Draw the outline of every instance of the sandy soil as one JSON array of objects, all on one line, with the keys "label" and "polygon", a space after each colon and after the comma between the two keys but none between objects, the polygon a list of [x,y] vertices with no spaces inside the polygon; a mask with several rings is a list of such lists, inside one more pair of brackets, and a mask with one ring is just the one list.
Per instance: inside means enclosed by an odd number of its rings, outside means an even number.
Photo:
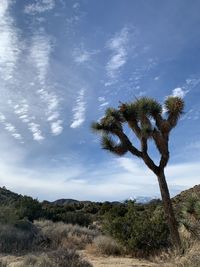
[{"label": "sandy soil", "polygon": [[84,251],[83,253],[82,253],[85,259],[86,259],[93,264],[93,267],[143,267],[151,267],[153,266],[150,262],[143,260],[136,259],[128,257],[116,257],[110,256],[106,257],[94,255],[92,255]]},{"label": "sandy soil", "polygon": [[20,265],[23,261],[23,256],[19,256],[5,255],[7,256],[3,255],[0,255],[0,260],[5,260],[7,263],[9,267],[19,267]]},{"label": "sandy soil", "polygon": [[[116,257],[110,256],[106,257],[94,255],[90,254],[85,251],[81,251],[80,254],[82,254],[83,257],[93,264],[93,267],[152,267],[153,265],[149,262],[144,260],[140,260],[128,257]],[[12,256],[8,255],[4,256],[5,255],[0,255],[0,259],[2,260],[3,259],[7,261],[9,267],[19,267],[23,260],[23,256]]]}]

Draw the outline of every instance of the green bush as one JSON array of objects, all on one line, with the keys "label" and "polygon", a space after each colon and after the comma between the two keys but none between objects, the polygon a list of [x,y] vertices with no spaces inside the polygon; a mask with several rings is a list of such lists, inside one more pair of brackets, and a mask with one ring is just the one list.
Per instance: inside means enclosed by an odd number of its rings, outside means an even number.
[{"label": "green bush", "polygon": [[[51,220],[55,222],[57,222],[61,221],[65,223],[72,224],[77,224],[81,226],[88,226],[91,222],[91,216],[83,211],[79,210],[74,210],[72,209],[72,205],[66,205],[62,206],[58,205],[45,205],[43,211],[43,216],[42,216],[44,219]],[[78,208],[80,208],[79,205]]]},{"label": "green bush", "polygon": [[200,218],[200,201],[197,195],[193,194],[186,200],[185,204],[184,202],[183,213],[183,217],[187,213],[191,215],[196,219],[199,220]]},{"label": "green bush", "polygon": [[103,225],[105,232],[109,234],[118,240],[121,244],[125,246],[129,252],[136,253],[143,253],[148,254],[151,252],[167,246],[169,245],[169,231],[167,226],[165,223],[163,212],[160,206],[155,207],[155,205],[142,205],[136,204],[132,202],[128,202],[126,207],[118,209],[118,207],[113,207],[110,211],[106,213]]},{"label": "green bush", "polygon": [[3,205],[1,206],[0,207],[0,223],[3,224],[14,224],[19,220],[19,216],[16,209],[12,206],[6,205],[8,206]]},{"label": "green bush", "polygon": [[37,200],[27,196],[23,196],[15,203],[15,207],[17,211],[18,215],[20,219],[26,218],[30,221],[33,222],[33,221],[38,219],[42,217],[43,216],[43,212],[41,203]]}]

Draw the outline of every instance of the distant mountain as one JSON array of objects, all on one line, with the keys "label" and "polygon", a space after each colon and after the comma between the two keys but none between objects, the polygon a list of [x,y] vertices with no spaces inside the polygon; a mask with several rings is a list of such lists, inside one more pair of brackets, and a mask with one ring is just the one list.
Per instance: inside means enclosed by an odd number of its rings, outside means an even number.
[{"label": "distant mountain", "polygon": [[80,202],[78,200],[70,199],[60,199],[56,200],[52,202],[49,202],[52,204],[57,205],[61,205],[76,204]]},{"label": "distant mountain", "polygon": [[[178,205],[184,202],[191,196],[194,194],[198,197],[200,198],[200,185],[197,185],[187,190],[183,191],[172,199],[174,204]],[[7,204],[16,201],[24,196],[21,195],[13,192],[9,190],[4,187],[0,187],[0,204]],[[81,201],[73,199],[59,199],[52,202],[46,201],[44,201],[44,202],[55,205],[65,205],[82,203],[85,204],[89,204],[93,202],[91,201]],[[136,196],[138,197],[131,197],[127,200],[136,200],[137,203],[142,203],[144,204],[149,202],[153,200],[154,199],[158,199],[155,197]],[[117,201],[105,201],[115,205],[116,203],[116,205],[121,203],[123,202]]]},{"label": "distant mountain", "polygon": [[148,203],[153,200],[156,199],[158,199],[158,197],[151,197],[145,196],[147,197],[143,196],[137,196],[136,198],[135,196],[135,201],[138,203],[144,204]]},{"label": "distant mountain", "polygon": [[[78,203],[89,204],[93,202],[91,201],[80,201],[73,199],[60,199],[56,200],[52,202],[46,201],[50,204],[57,205],[61,205],[78,204]],[[144,204],[149,202],[154,199],[158,199],[155,197],[151,197],[139,196],[134,198],[132,197],[131,197],[127,200],[134,200],[138,203],[140,203]],[[110,203],[113,205],[117,205],[120,204],[124,202],[124,200],[122,201],[104,201]]]}]

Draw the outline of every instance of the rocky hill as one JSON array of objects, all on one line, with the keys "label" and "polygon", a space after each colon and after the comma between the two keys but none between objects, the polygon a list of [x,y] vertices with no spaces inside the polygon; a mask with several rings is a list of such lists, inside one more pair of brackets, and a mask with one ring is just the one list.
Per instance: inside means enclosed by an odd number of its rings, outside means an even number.
[{"label": "rocky hill", "polygon": [[22,197],[22,196],[9,190],[4,187],[0,187],[0,204],[7,204],[13,202],[17,200],[21,197]]},{"label": "rocky hill", "polygon": [[182,203],[180,202],[185,202],[189,197],[190,199],[190,197],[195,195],[196,196],[200,199],[200,183],[199,185],[195,185],[195,186],[189,189],[183,191],[179,194],[177,195],[172,199],[175,204]]}]

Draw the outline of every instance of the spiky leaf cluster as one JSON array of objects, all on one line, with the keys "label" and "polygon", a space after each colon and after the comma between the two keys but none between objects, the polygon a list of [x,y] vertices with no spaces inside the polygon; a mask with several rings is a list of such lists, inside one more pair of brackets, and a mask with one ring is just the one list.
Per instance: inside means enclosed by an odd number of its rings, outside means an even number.
[{"label": "spiky leaf cluster", "polygon": [[176,126],[178,121],[180,117],[183,112],[184,106],[184,102],[182,98],[178,97],[168,97],[165,102],[165,108],[167,111],[168,116],[167,120],[170,126],[170,130]]},{"label": "spiky leaf cluster", "polygon": [[[106,110],[105,115],[99,122],[93,123],[92,128],[97,131],[101,131],[103,133],[102,140],[102,148],[110,151],[121,156],[128,151],[137,156],[145,158],[145,160],[149,160],[147,153],[147,140],[151,138],[153,139],[161,155],[160,166],[164,167],[167,164],[169,156],[168,145],[168,139],[169,133],[173,127],[175,127],[180,116],[183,112],[184,107],[184,103],[182,99],[178,97],[168,97],[164,104],[167,111],[167,119],[162,117],[162,105],[152,98],[142,97],[130,103],[120,103],[119,109],[110,108]],[[132,144],[125,134],[123,127],[123,123],[127,123],[130,128],[141,142],[141,151],[137,150]],[[119,137],[119,142],[115,142],[112,138],[112,135]]]},{"label": "spiky leaf cluster", "polygon": [[118,110],[111,108],[110,108],[106,110],[105,115],[100,121],[101,122],[93,122],[91,128],[95,131],[101,131],[104,133],[114,133],[119,130],[121,131],[122,129],[122,125],[121,125],[123,117],[122,116]]},{"label": "spiky leaf cluster", "polygon": [[121,143],[117,144],[110,135],[103,135],[102,137],[101,144],[102,148],[111,152],[117,155],[121,156],[125,154],[128,150],[126,146]]},{"label": "spiky leaf cluster", "polygon": [[178,97],[168,97],[165,102],[165,107],[169,115],[170,114],[177,114],[181,115],[183,112],[184,106],[184,102],[182,98]]}]

